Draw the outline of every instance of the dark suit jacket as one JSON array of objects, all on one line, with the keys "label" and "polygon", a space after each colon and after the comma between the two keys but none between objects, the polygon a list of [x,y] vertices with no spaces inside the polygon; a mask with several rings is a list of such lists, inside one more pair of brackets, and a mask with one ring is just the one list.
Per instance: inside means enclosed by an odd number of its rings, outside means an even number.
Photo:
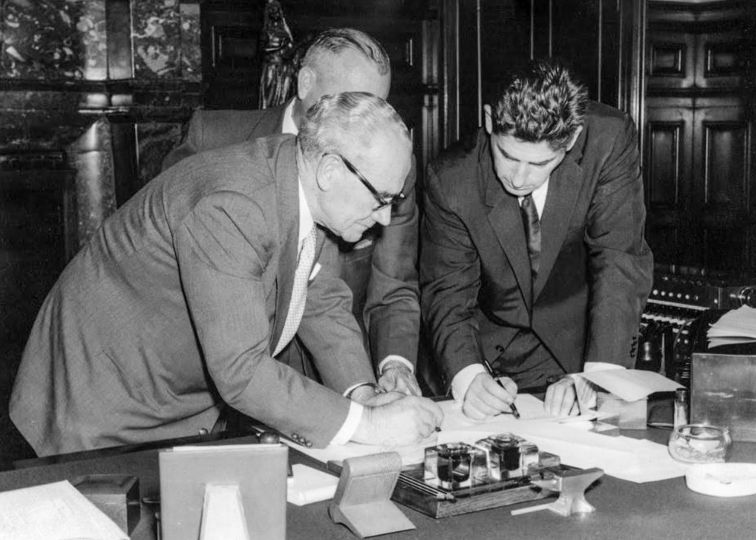
[{"label": "dark suit jacket", "polygon": [[[375,226],[356,244],[339,243],[339,249],[327,249],[320,262],[342,277],[353,292],[353,309],[358,320],[366,329],[372,359],[376,366],[387,354],[399,354],[415,364],[417,355],[420,314],[417,269],[418,217],[415,189],[415,159],[404,187],[406,199],[393,210],[390,226]],[[198,110],[193,114],[185,140],[164,159],[164,169],[195,153],[281,132],[285,106],[262,110]],[[329,242],[338,243],[337,239],[329,238]]]},{"label": "dark suit jacket", "polygon": [[481,130],[473,146],[460,144],[451,148],[429,168],[421,236],[422,253],[420,267],[423,315],[432,333],[433,346],[447,385],[458,371],[484,356],[492,362],[498,355],[497,346],[505,349],[519,330],[531,328],[567,373],[581,371],[584,362],[608,362],[631,367],[630,349],[652,281],[652,255],[643,237],[645,214],[636,135],[632,121],[617,110],[593,102],[588,107],[584,129],[577,142],[551,176],[541,222],[542,248],[539,273],[534,283],[532,306],[529,258],[517,198],[506,193],[494,172],[487,133]]},{"label": "dark suit jacket", "polygon": [[339,394],[357,382],[374,380],[357,325],[349,309],[350,295],[343,282],[323,269],[311,282],[299,335],[314,354],[328,359],[321,374],[329,389],[307,378],[269,356],[282,330],[289,302],[297,253],[299,210],[294,137],[278,136],[204,153],[188,159],[155,178],[107,220],[92,239],[68,265],[43,304],[26,347],[11,398],[10,417],[38,453],[42,455],[193,435],[213,427],[223,402],[278,429],[322,446],[328,444],[345,420],[350,402]]}]

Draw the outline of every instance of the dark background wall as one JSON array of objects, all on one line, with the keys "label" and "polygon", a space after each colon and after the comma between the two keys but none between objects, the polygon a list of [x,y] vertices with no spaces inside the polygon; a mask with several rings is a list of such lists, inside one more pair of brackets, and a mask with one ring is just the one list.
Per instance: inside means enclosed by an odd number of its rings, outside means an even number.
[{"label": "dark background wall", "polygon": [[[301,42],[326,27],[354,26],[379,38],[391,55],[394,77],[390,99],[411,128],[420,169],[444,147],[480,125],[482,109],[506,71],[535,57],[556,56],[572,65],[590,89],[591,97],[630,112],[639,127],[649,216],[648,237],[658,262],[756,273],[756,233],[754,215],[754,86],[755,1],[737,0],[281,0],[294,40]],[[107,216],[158,172],[162,158],[179,139],[191,111],[198,106],[213,108],[256,108],[264,0],[0,0],[0,265],[0,431],[14,434],[7,416],[7,401],[25,340],[41,302],[70,257]],[[27,450],[10,435],[0,442],[0,462],[24,454]]]}]

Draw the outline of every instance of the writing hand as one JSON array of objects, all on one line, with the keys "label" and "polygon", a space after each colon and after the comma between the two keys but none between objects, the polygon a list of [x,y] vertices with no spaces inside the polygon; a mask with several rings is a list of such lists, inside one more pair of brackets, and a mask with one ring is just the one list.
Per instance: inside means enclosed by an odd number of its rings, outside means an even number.
[{"label": "writing hand", "polygon": [[517,386],[510,378],[500,377],[501,387],[492,376],[487,373],[478,373],[470,384],[464,398],[462,408],[464,414],[474,420],[483,420],[504,412],[509,412],[517,394]]},{"label": "writing hand", "polygon": [[434,432],[436,427],[440,425],[443,419],[443,412],[437,404],[429,399],[415,396],[405,396],[379,406],[365,408],[359,425],[352,438],[354,442],[387,446],[402,446],[416,443],[426,438]]}]

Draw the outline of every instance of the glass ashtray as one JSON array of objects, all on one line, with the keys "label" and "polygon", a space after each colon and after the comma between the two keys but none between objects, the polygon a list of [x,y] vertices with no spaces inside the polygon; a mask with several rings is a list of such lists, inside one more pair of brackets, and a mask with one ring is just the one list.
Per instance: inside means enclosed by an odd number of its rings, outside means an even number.
[{"label": "glass ashtray", "polygon": [[732,442],[728,428],[703,424],[685,424],[676,427],[670,436],[668,447],[670,455],[678,461],[686,463],[720,463],[724,462]]}]

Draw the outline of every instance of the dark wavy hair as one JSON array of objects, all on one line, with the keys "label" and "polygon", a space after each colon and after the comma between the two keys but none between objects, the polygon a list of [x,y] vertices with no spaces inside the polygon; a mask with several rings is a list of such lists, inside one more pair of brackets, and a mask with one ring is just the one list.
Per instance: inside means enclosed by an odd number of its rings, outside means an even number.
[{"label": "dark wavy hair", "polygon": [[504,88],[493,108],[493,133],[498,134],[508,134],[527,142],[548,142],[553,149],[564,149],[570,142],[576,131],[582,124],[588,97],[587,88],[577,80],[573,74],[560,63],[541,60],[532,62],[522,69],[511,73],[504,83]]}]

